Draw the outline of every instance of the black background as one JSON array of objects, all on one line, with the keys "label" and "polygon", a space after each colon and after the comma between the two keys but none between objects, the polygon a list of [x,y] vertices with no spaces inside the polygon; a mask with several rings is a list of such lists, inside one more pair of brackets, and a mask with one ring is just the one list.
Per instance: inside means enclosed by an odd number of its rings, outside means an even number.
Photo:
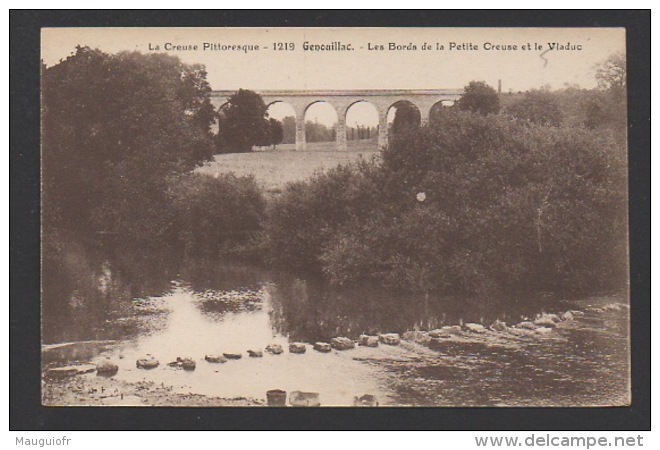
[{"label": "black background", "polygon": [[[650,430],[650,101],[650,11],[613,10],[455,11],[349,11],[146,11],[94,10],[26,11],[14,10],[10,12],[10,400],[10,430],[339,430],[646,430]],[[625,27],[627,44],[629,141],[632,365],[632,406],[612,408],[286,408],[176,408],[42,407],[40,393],[40,210],[39,57],[41,27],[249,27],[305,26],[310,27],[340,26],[363,27]]]}]

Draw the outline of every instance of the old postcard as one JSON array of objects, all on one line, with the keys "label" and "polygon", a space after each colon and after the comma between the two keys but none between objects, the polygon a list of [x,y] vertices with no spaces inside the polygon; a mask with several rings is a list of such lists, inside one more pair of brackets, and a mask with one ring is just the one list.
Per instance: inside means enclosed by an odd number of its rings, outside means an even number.
[{"label": "old postcard", "polygon": [[42,404],[49,406],[249,406],[306,407],[621,406],[630,404],[630,370],[625,30],[616,28],[42,28]]}]

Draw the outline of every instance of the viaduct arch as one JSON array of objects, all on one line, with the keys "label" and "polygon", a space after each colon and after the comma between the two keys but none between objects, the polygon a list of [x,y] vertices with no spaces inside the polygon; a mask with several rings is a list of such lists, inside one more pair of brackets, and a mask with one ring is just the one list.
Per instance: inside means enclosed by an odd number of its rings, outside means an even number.
[{"label": "viaduct arch", "polygon": [[[338,119],[336,127],[336,143],[338,151],[347,151],[346,120],[346,114],[351,105],[362,101],[371,103],[377,109],[379,118],[378,146],[382,147],[387,145],[388,134],[387,129],[387,115],[391,106],[398,102],[406,101],[415,105],[420,111],[422,123],[427,123],[431,109],[435,105],[440,102],[452,102],[460,99],[463,89],[439,89],[417,90],[401,89],[397,90],[266,90],[258,91],[267,105],[279,102],[289,103],[295,111],[296,129],[296,150],[305,150],[306,146],[305,137],[305,112],[311,104],[321,101],[328,103],[335,108]],[[232,90],[216,90],[211,92],[211,101],[216,110],[220,109],[236,91]]]}]

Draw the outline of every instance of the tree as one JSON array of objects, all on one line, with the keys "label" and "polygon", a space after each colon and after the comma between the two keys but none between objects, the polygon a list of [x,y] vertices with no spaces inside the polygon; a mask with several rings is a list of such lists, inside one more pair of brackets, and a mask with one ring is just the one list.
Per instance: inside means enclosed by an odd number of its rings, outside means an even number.
[{"label": "tree", "polygon": [[224,117],[221,123],[223,128],[219,128],[220,141],[227,147],[220,150],[227,152],[249,152],[254,145],[260,145],[270,133],[267,111],[267,107],[259,94],[249,90],[240,89],[228,99],[228,105],[223,110]]},{"label": "tree", "polygon": [[300,183],[292,183],[273,204],[267,227],[269,255],[278,266],[320,273],[331,283],[347,287],[373,282],[390,289],[451,294],[506,293],[540,290],[567,291],[617,289],[626,286],[627,252],[626,150],[608,134],[579,127],[550,127],[526,124],[501,116],[487,116],[448,109],[441,120],[421,128],[404,130],[382,153],[378,163],[363,162],[325,172]]},{"label": "tree", "polygon": [[593,129],[608,126],[613,122],[613,109],[610,101],[609,103],[606,98],[598,97],[586,100],[582,106],[585,118],[584,121],[584,125],[588,128]]},{"label": "tree", "polygon": [[559,126],[562,121],[562,116],[559,105],[551,93],[539,90],[533,90],[525,93],[523,97],[515,102],[507,108],[507,112],[515,118],[532,123],[554,126]]},{"label": "tree", "polygon": [[305,129],[306,141],[311,143],[316,142],[327,142],[335,140],[334,127],[330,127],[330,128],[323,124],[316,122],[306,121],[305,125]]},{"label": "tree", "polygon": [[471,81],[464,89],[464,93],[458,101],[458,107],[462,110],[478,113],[482,115],[497,114],[500,109],[500,103],[498,95],[494,88],[481,81]]},{"label": "tree", "polygon": [[296,142],[296,122],[295,117],[287,116],[282,119],[283,133],[283,139],[282,143],[287,144],[292,144]]},{"label": "tree", "polygon": [[231,153],[231,149],[229,146],[227,139],[227,133],[223,131],[227,129],[226,120],[226,116],[225,111],[222,109],[215,113],[215,118],[217,125],[218,130],[213,139],[214,146],[216,152],[223,153]]},{"label": "tree", "polygon": [[269,119],[270,130],[271,144],[275,147],[283,141],[284,136],[284,132],[282,122],[279,121],[273,118]]},{"label": "tree", "polygon": [[213,155],[210,134],[210,90],[203,67],[183,64],[178,58],[162,54],[141,54],[137,52],[124,52],[112,55],[85,47],[77,47],[75,54],[56,65],[45,69],[42,76],[42,130],[44,230],[59,228],[77,234],[88,235],[96,231],[108,231],[127,237],[154,239],[164,236],[168,231],[170,220],[163,206],[167,201],[167,185],[170,177],[190,170]]},{"label": "tree", "polygon": [[394,135],[399,134],[405,130],[411,128],[419,127],[421,119],[420,111],[412,104],[407,102],[402,102],[397,104],[391,130]]},{"label": "tree", "polygon": [[596,72],[596,77],[599,87],[605,90],[610,91],[617,100],[625,99],[626,89],[626,58],[624,52],[619,52],[609,56],[606,60],[597,65]]},{"label": "tree", "polygon": [[207,73],[204,66],[199,64],[192,64],[194,65],[184,66],[181,83],[178,94],[184,106],[186,114],[190,114],[193,123],[206,133],[210,133],[210,126],[215,118],[215,111],[210,99],[210,94],[212,90],[206,79]]}]

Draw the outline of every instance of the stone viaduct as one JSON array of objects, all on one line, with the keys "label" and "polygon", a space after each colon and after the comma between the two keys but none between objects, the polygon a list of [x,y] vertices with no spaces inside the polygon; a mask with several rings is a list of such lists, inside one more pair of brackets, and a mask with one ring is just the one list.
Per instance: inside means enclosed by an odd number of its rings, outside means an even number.
[{"label": "stone viaduct", "polygon": [[[387,118],[390,109],[404,102],[410,103],[417,107],[420,113],[422,123],[427,123],[431,109],[438,103],[453,102],[459,99],[463,91],[462,89],[440,89],[418,90],[399,89],[399,90],[270,90],[257,91],[268,106],[278,102],[283,102],[289,104],[295,112],[296,126],[296,150],[305,150],[305,113],[312,104],[319,102],[325,102],[333,106],[337,114],[336,135],[337,151],[347,151],[347,135],[346,114],[351,106],[359,102],[369,102],[376,108],[379,117],[378,136],[378,147],[386,146],[388,137]],[[227,99],[237,91],[217,90],[211,93],[211,100],[217,111],[227,103]]]}]

